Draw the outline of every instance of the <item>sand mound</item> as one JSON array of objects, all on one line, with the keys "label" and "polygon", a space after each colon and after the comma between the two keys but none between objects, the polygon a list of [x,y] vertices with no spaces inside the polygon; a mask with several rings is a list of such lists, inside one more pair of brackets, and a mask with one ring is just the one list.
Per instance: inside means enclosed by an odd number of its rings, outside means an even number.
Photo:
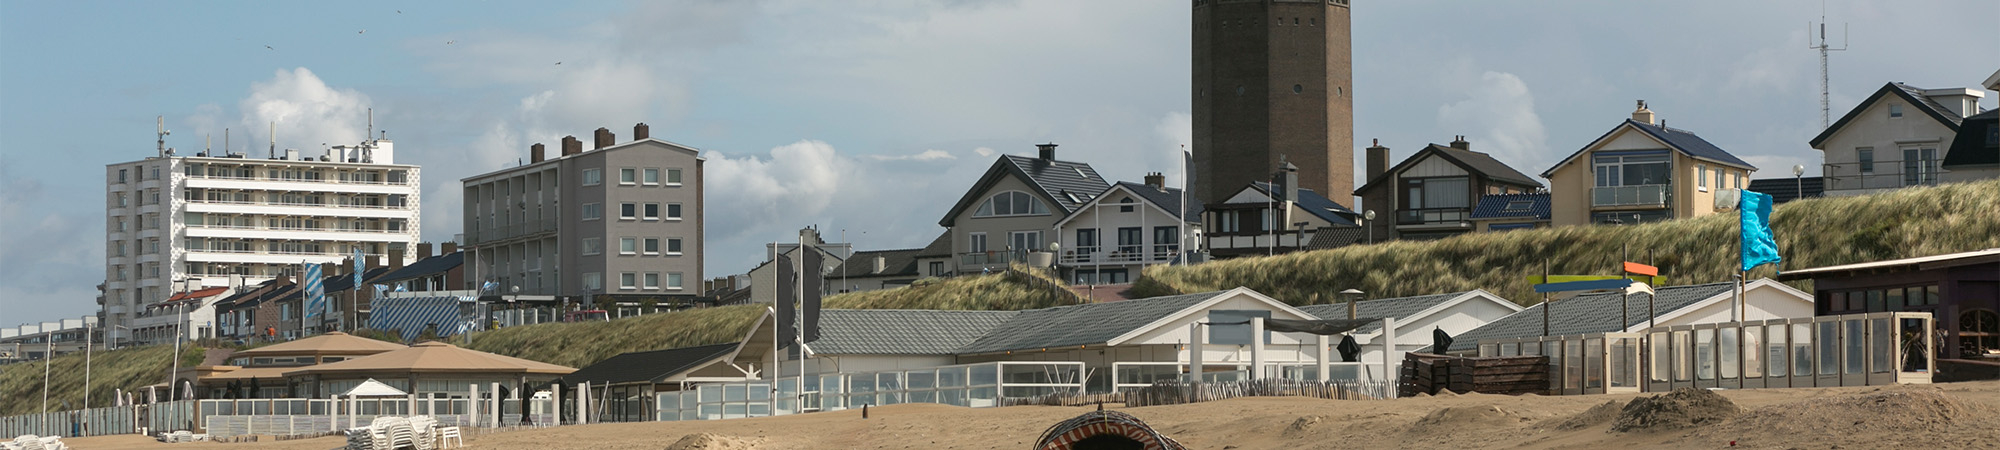
[{"label": "sand mound", "polygon": [[1328,418],[1324,416],[1315,415],[1311,416],[1303,416],[1296,419],[1292,424],[1288,426],[1284,433],[1287,436],[1295,437],[1309,432],[1318,425]]},{"label": "sand mound", "polygon": [[1900,443],[1916,447],[1948,448],[1963,445],[1955,437],[1975,435],[1977,430],[1990,426],[1993,413],[1989,407],[1952,398],[1935,386],[1905,386],[1874,390],[1870,392],[1813,398],[1757,408],[1716,429],[1704,430],[1703,435],[1732,439],[1743,439],[1746,443],[1783,435],[1789,439],[1816,438],[1823,436],[1904,436],[1909,440]]},{"label": "sand mound", "polygon": [[668,446],[666,450],[751,450],[756,448],[756,440],[739,438],[707,433],[687,434],[673,444]]},{"label": "sand mound", "polygon": [[1566,431],[1590,427],[1606,423],[1615,419],[1620,415],[1621,407],[1616,401],[1609,400],[1603,403],[1563,420],[1555,425],[1556,430]]},{"label": "sand mound", "polygon": [[1725,420],[1739,413],[1741,409],[1726,398],[1709,390],[1693,388],[1681,388],[1667,394],[1636,398],[1624,407],[1613,425],[1612,430],[1622,432],[1638,430],[1689,428]]},{"label": "sand mound", "polygon": [[1441,408],[1433,411],[1417,421],[1411,431],[1424,432],[1436,430],[1445,432],[1460,431],[1479,426],[1506,426],[1516,424],[1526,419],[1495,406],[1466,406]]}]

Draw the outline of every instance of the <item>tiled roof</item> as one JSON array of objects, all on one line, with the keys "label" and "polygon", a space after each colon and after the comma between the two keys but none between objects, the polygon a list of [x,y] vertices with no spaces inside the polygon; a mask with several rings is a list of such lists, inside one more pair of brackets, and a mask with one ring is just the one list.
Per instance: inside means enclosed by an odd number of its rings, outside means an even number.
[{"label": "tiled roof", "polygon": [[1824,177],[1803,177],[1796,179],[1776,178],[1751,180],[1746,190],[1772,195],[1774,204],[1782,204],[1800,198],[1801,190],[1807,198],[1823,197]]},{"label": "tiled roof", "polygon": [[568,381],[586,381],[595,384],[657,381],[691,369],[703,363],[723,357],[736,349],[739,343],[730,343],[661,350],[623,353],[580,369],[564,378]]},{"label": "tiled roof", "polygon": [[[915,276],[919,274],[916,257],[924,249],[903,249],[899,250],[881,250],[856,252],[852,258],[846,260],[832,271],[823,276],[827,279],[833,280],[845,277],[851,278],[907,276]],[[885,259],[885,270],[880,273],[874,273],[874,260],[877,256]]]},{"label": "tiled roof", "polygon": [[[1296,197],[1296,201],[1300,208],[1314,215],[1335,225],[1355,226],[1357,225],[1342,215],[1353,216],[1354,212],[1347,207],[1325,197],[1308,188],[1299,188]],[[1261,193],[1268,195],[1273,191],[1272,184],[1267,182],[1252,182],[1252,187]]]},{"label": "tiled roof", "polygon": [[[1357,318],[1370,319],[1392,318],[1400,322],[1419,312],[1431,308],[1469,293],[1465,292],[1358,301],[1356,305]],[[1347,305],[1343,303],[1324,304],[1301,306],[1299,309],[1322,319],[1347,319]],[[1356,328],[1356,332],[1372,332],[1380,329],[1380,321]]]},{"label": "tiled roof", "polygon": [[1051,211],[1058,216],[1067,215],[1093,196],[1103,192],[1109,185],[1089,164],[1014,155],[1003,155],[988,170],[941,219],[940,225],[948,227],[954,226],[955,216],[962,210],[976,206],[986,199],[987,190],[1003,176],[1012,175],[1018,176],[1028,185],[1041,193],[1044,200],[1052,201],[1060,211]]},{"label": "tiled roof", "polygon": [[1307,243],[1306,250],[1321,250],[1342,247],[1365,242],[1367,230],[1357,226],[1334,226],[1320,228],[1314,231],[1313,238]]},{"label": "tiled roof", "polygon": [[1755,166],[1736,157],[1689,131],[1667,127],[1663,125],[1643,123],[1629,118],[1622,122],[1620,126],[1614,128],[1543,172],[1540,176],[1547,178],[1553,175],[1556,170],[1574,161],[1593,145],[1609,137],[1624,126],[1630,126],[1664,143],[1671,149],[1691,157],[1751,170],[1757,170]]},{"label": "tiled roof", "polygon": [[916,254],[916,258],[937,257],[947,257],[951,256],[951,247],[950,232],[948,231],[939,234],[931,243],[927,245]]},{"label": "tiled roof", "polygon": [[2000,134],[1996,129],[2000,129],[2000,110],[1991,110],[1965,118],[1962,122],[1955,139],[1950,145],[1941,165],[1946,168],[1995,165],[2000,163],[2000,139],[1996,139]]},{"label": "tiled roof", "polygon": [[[1488,195],[1481,196],[1470,217],[1475,220],[1482,219],[1525,217],[1531,217],[1541,220],[1551,220],[1551,202],[1549,192],[1537,193]],[[1529,202],[1527,208],[1510,210],[1508,206],[1516,202]]]},{"label": "tiled roof", "polygon": [[1084,304],[1023,311],[985,335],[957,350],[957,354],[973,354],[1017,350],[1100,344],[1158,320],[1175,311],[1184,309],[1214,297],[1221,292],[1201,293],[1147,298],[1105,303]]},{"label": "tiled roof", "polygon": [[[1179,188],[1168,187],[1163,190],[1142,183],[1124,182],[1118,182],[1116,185],[1125,189],[1167,211],[1170,216],[1180,217],[1180,208],[1181,192]],[[1199,223],[1202,211],[1202,205],[1197,201],[1191,201],[1188,205],[1188,214],[1191,218],[1190,223]]]},{"label": "tiled roof", "polygon": [[1355,190],[1357,194],[1395,177],[1407,167],[1416,163],[1428,155],[1438,156],[1469,171],[1481,174],[1494,181],[1517,185],[1542,186],[1542,183],[1485,153],[1436,144],[1430,144],[1391,168],[1371,179]]},{"label": "tiled roof", "polygon": [[461,265],[463,261],[463,252],[453,252],[453,253],[426,258],[391,272],[372,282],[377,283],[389,283],[431,276],[448,271]]},{"label": "tiled roof", "polygon": [[880,310],[828,309],[821,312],[821,338],[808,344],[814,353],[833,355],[953,355],[961,347],[976,340],[1004,322],[1018,315],[1015,311]]},{"label": "tiled roof", "polygon": [[1957,132],[1963,120],[1957,115],[1923,94],[1922,89],[1897,82],[1889,82],[1872,94],[1809,141],[1811,147],[1820,148],[1826,139],[1830,138],[1850,122],[1883,97],[1893,94],[1912,104],[1920,111]]},{"label": "tiled roof", "polygon": [[[1650,302],[1647,294],[1626,295],[1615,293],[1584,295],[1554,302],[1549,311],[1549,335],[1570,335],[1621,331],[1635,325],[1648,323],[1648,310],[1664,315],[1706,299],[1730,293],[1734,286],[1733,282],[1655,288],[1658,298],[1656,302]],[[1456,336],[1450,352],[1473,351],[1481,340],[1541,336],[1543,328],[1542,309],[1549,308],[1549,304],[1538,304]],[[1620,318],[1628,312],[1631,321],[1621,325]],[[1622,298],[1624,307],[1619,306]]]}]

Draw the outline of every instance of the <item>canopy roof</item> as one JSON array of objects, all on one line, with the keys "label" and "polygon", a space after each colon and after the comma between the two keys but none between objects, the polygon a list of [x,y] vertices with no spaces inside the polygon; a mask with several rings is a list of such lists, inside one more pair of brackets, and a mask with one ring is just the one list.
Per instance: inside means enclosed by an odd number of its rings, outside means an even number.
[{"label": "canopy roof", "polygon": [[467,349],[441,342],[431,341],[396,350],[348,360],[300,368],[285,374],[291,376],[311,374],[330,375],[368,373],[484,373],[523,374],[569,374],[577,369]]},{"label": "canopy roof", "polygon": [[320,355],[369,355],[408,348],[404,345],[350,335],[342,332],[334,331],[303,339],[237,352],[232,357],[259,356]]},{"label": "canopy roof", "polygon": [[370,378],[353,388],[341,393],[342,396],[377,397],[402,397],[408,395],[405,391],[400,390],[371,378]]},{"label": "canopy roof", "polygon": [[[247,381],[251,379],[282,380],[286,372],[294,371],[302,368],[297,366],[288,366],[286,367],[248,367],[215,373],[201,378],[203,382]],[[230,366],[218,366],[217,368],[226,367]]]}]

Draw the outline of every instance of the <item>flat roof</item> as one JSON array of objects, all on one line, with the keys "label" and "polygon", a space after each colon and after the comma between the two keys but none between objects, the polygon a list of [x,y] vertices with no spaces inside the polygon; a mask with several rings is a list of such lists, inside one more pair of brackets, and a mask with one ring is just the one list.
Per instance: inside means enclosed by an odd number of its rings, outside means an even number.
[{"label": "flat roof", "polygon": [[1918,266],[1916,270],[1923,270],[1995,262],[2000,262],[2000,247],[1983,250],[1910,258],[1870,262],[1787,271],[1781,274],[1777,279],[1785,281],[1813,278],[1830,274],[1866,270],[1901,269],[1911,266]]}]

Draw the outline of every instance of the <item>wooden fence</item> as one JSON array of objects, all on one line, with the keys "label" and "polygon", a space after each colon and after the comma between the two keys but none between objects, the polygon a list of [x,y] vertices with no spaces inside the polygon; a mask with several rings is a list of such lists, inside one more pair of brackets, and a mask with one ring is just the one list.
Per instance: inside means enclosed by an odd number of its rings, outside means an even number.
[{"label": "wooden fence", "polygon": [[1228,382],[1184,384],[1178,381],[1161,381],[1150,386],[1122,391],[1125,406],[1130,407],[1179,404],[1219,400],[1239,397],[1262,396],[1297,396],[1327,399],[1358,400],[1386,398],[1389,393],[1389,384],[1384,382],[1328,382],[1275,379],[1264,379]]},{"label": "wooden fence", "polygon": [[1435,394],[1446,389],[1456,393],[1477,393],[1512,395],[1527,394],[1550,394],[1548,356],[1475,357],[1459,357],[1422,353],[1408,353],[1402,365],[1398,394],[1405,397],[1420,394]]}]

